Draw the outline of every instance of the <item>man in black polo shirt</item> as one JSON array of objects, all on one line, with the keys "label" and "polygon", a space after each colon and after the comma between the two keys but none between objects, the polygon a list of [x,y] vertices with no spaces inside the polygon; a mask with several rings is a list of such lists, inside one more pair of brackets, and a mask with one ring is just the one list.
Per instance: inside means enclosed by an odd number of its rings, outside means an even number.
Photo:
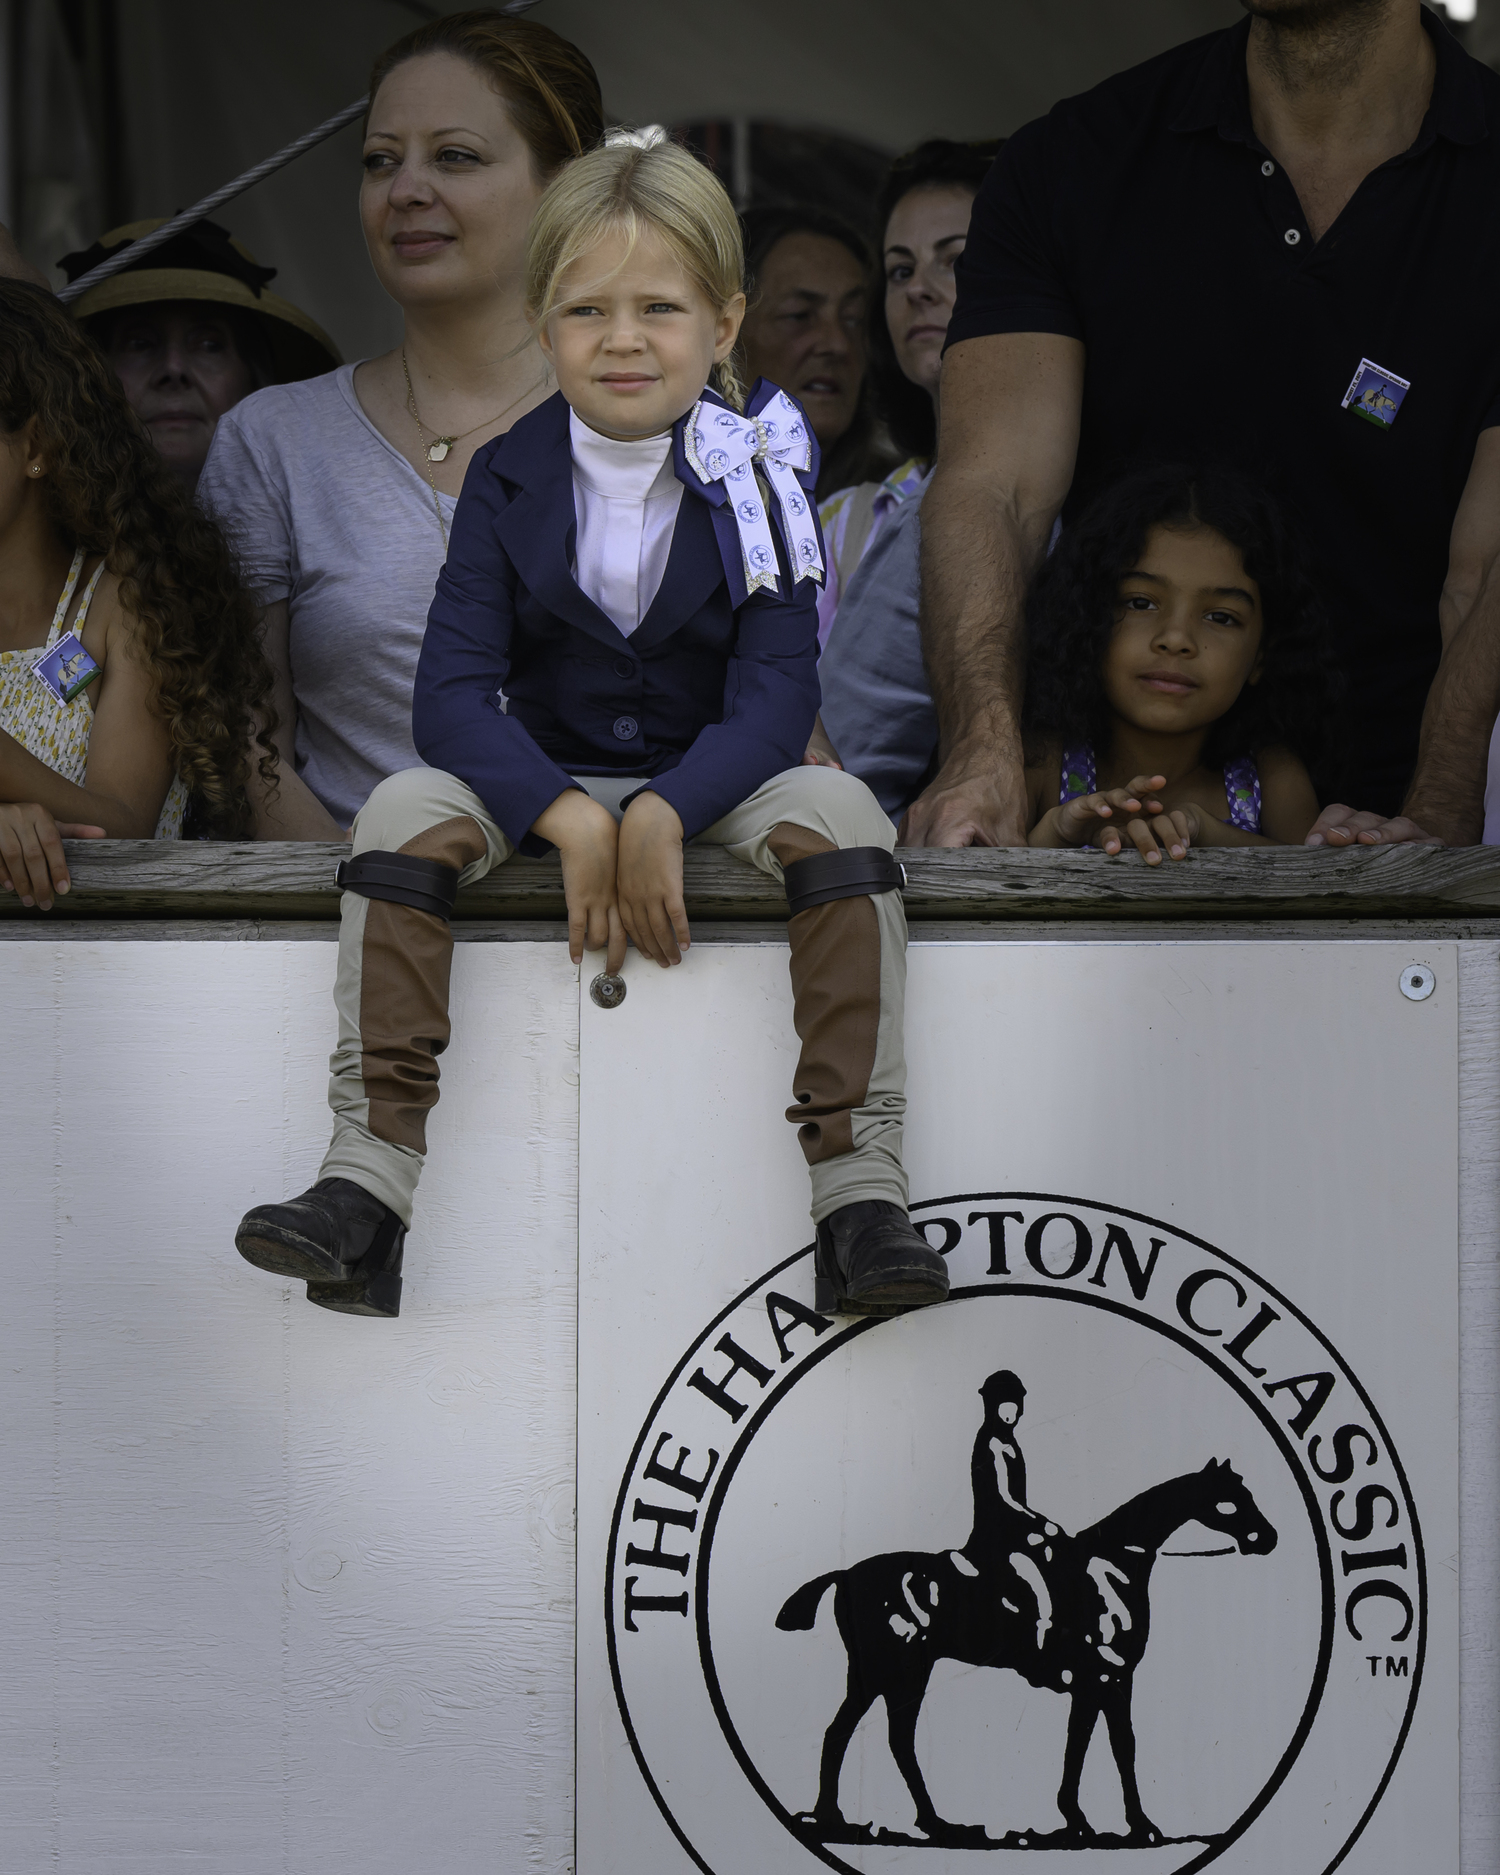
[{"label": "man in black polo shirt", "polygon": [[1317,828],[1332,844],[1436,836],[1458,843],[1479,839],[1487,747],[1500,696],[1500,80],[1469,57],[1418,0],[1244,0],[1249,21],[1175,50],[1061,105],[1011,138],[975,203],[942,378],[942,450],[923,512],[923,645],[943,733],[940,772],[909,812],[904,836],[915,845],[1017,844],[1026,838],[1017,720],[1021,595],[1057,517],[1133,461],[1227,461],[1263,480],[1304,533],[1348,684],[1345,760],[1327,793],[1369,815],[1326,810]]}]

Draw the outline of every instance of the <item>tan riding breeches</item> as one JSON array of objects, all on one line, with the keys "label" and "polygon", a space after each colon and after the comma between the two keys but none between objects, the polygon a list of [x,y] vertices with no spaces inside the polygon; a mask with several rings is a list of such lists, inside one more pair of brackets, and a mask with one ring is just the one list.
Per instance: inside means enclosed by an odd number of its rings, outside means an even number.
[{"label": "tan riding breeches", "polygon": [[[905,1106],[904,1013],[906,924],[898,891],[831,900],[796,915],[789,924],[795,1026],[802,1046],[789,1110],[810,1168],[814,1222],[860,1198],[908,1202],[900,1149]],[[408,1223],[425,1153],[425,1117],[438,1098],[438,1058],[449,1041],[450,926],[438,915],[344,891],[336,989],[339,1032],[329,1080],[335,1131],[319,1177],[346,1177],[381,1199]],[[837,769],[800,767],[782,773],[697,837],[779,879],[787,863],[836,848],[894,845],[894,829],[864,784]],[[467,783],[438,770],[417,767],[382,781],[354,822],[353,852],[402,852],[455,867],[466,884],[508,859],[514,850]],[[580,784],[618,816],[620,797],[643,784],[580,776]]]}]

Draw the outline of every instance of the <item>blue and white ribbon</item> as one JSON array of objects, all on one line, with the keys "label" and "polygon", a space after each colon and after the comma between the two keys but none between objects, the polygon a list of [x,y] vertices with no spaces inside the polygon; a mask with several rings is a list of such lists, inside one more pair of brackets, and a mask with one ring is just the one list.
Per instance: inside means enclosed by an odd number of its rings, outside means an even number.
[{"label": "blue and white ribbon", "polygon": [[762,588],[777,590],[777,558],[755,465],[760,464],[779,503],[784,533],[794,571],[793,583],[806,576],[821,582],[825,573],[811,497],[798,483],[796,470],[808,471],[812,461],[812,442],[804,414],[778,389],[754,417],[702,399],[690,410],[684,426],[683,449],[687,462],[703,483],[720,482],[725,486],[738,530],[748,594]]}]

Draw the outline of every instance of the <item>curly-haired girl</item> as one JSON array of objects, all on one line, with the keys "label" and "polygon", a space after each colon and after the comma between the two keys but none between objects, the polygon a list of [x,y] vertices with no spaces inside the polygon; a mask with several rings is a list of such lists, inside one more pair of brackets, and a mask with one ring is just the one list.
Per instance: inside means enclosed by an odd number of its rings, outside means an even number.
[{"label": "curly-haired girl", "polygon": [[1096,846],[1115,854],[1128,842],[1151,864],[1182,858],[1192,845],[1301,844],[1317,819],[1318,803],[1309,772],[1323,756],[1332,680],[1320,609],[1287,531],[1270,499],[1229,472],[1162,466],[1136,471],[1097,498],[1063,534],[1034,581],[1028,604],[1029,659],[1025,715],[1032,846]]},{"label": "curly-haired girl", "polygon": [[178,838],[189,807],[203,832],[245,838],[253,829],[252,787],[263,808],[275,773],[270,671],[259,648],[255,615],[221,535],[168,474],[95,346],[50,294],[18,281],[0,283],[0,884],[46,909],[70,885],[59,837]]}]

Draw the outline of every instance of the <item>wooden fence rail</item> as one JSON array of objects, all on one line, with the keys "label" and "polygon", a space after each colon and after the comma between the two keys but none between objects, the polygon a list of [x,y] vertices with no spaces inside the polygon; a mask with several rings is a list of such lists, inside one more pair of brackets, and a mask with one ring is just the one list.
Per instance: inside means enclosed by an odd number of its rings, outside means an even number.
[{"label": "wooden fence rail", "polygon": [[[1395,847],[1341,852],[1295,848],[1198,851],[1181,862],[1148,868],[1138,857],[1022,849],[908,850],[901,854],[908,873],[906,905],[909,919],[1184,919],[1500,917],[1500,848]],[[12,894],[0,893],[0,917],[12,919],[333,919],[339,911],[334,867],[349,849],[331,843],[67,842],[74,886],[49,915],[23,908]],[[774,881],[715,849],[688,849],[684,878],[689,915],[702,919],[779,920],[787,917],[786,899]],[[455,917],[470,920],[556,920],[565,910],[559,862],[517,858],[461,892]]]}]

